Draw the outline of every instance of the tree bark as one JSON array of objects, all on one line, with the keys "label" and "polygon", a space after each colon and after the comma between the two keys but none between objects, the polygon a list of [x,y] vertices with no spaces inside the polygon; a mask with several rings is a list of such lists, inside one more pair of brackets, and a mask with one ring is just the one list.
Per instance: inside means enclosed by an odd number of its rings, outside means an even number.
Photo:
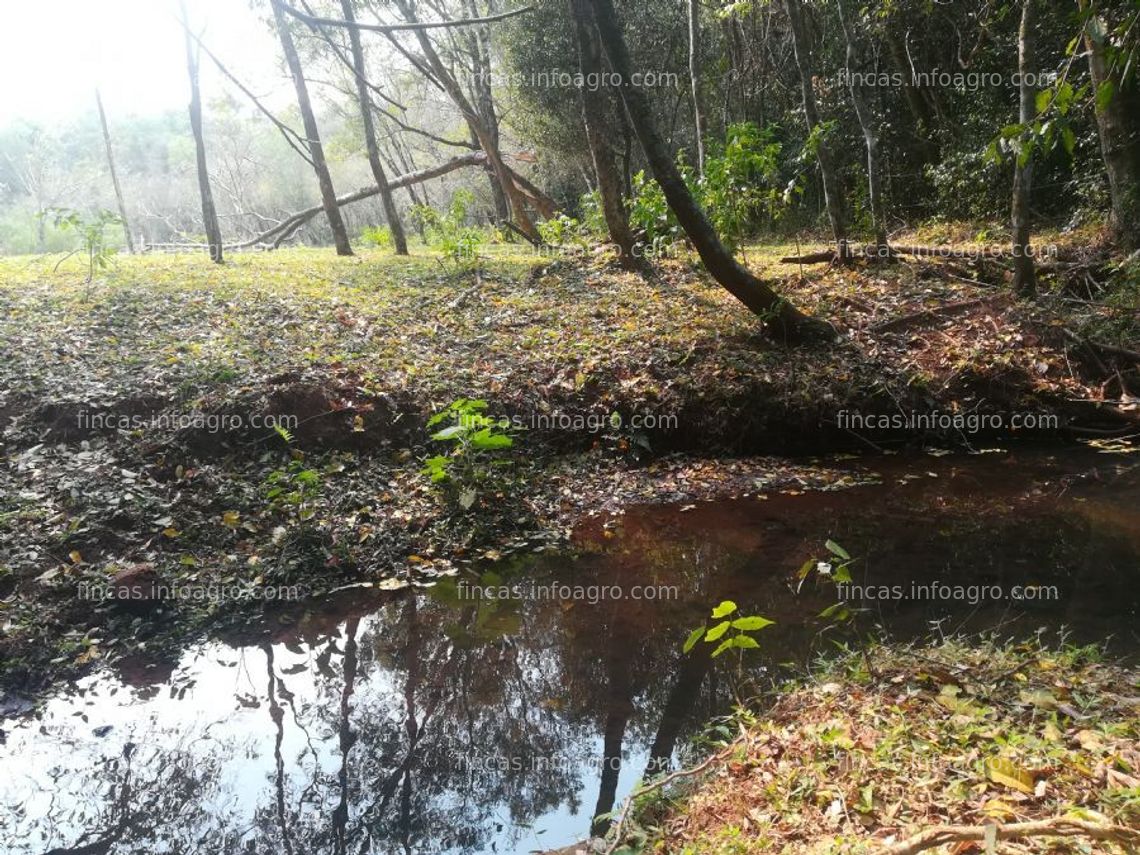
[{"label": "tree bark", "polygon": [[707,133],[707,125],[702,103],[700,87],[701,76],[700,71],[700,35],[699,4],[698,0],[688,0],[688,20],[689,52],[688,59],[694,115],[698,166],[698,173],[703,179],[705,167],[705,137]]},{"label": "tree bark", "polygon": [[[517,226],[532,241],[541,241],[540,236],[526,210],[524,197],[513,181],[504,163],[496,141],[478,113],[464,94],[453,74],[445,67],[427,34],[421,29],[416,29],[414,33],[430,72],[459,110],[487,156],[489,163],[505,194]],[[396,0],[397,6],[407,22],[417,22],[414,11],[408,0]]]},{"label": "tree bark", "polygon": [[[348,32],[350,41],[352,61],[368,159],[374,178],[379,188],[382,205],[396,255],[408,255],[407,238],[381,162],[372,108],[372,102],[368,91],[364,53],[359,29],[349,27]],[[352,0],[341,0],[341,7],[345,20],[350,22],[355,20]]]},{"label": "tree bark", "polygon": [[[813,86],[813,66],[810,43],[803,17],[800,0],[785,0],[785,8],[788,16],[797,68],[799,73],[805,117],[809,132],[816,133],[821,123]],[[838,179],[829,142],[821,136],[816,141],[816,155],[821,175],[826,206],[838,257],[844,259],[848,258],[846,225],[841,203],[841,196]]]},{"label": "tree bark", "polygon": [[128,252],[134,254],[135,248],[132,234],[126,211],[124,198],[117,170],[109,127],[99,89],[95,88],[95,95],[105,148],[108,165],[118,208],[125,235]]},{"label": "tree bark", "polygon": [[1027,81],[1027,77],[1034,72],[1034,8],[1036,0],[1022,0],[1022,11],[1018,39],[1018,64],[1020,76],[1019,95],[1019,121],[1023,127],[1023,150],[1019,152],[1015,166],[1011,210],[1011,229],[1013,264],[1013,291],[1020,296],[1033,297],[1036,293],[1036,279],[1031,247],[1030,202],[1032,183],[1032,151],[1025,137],[1036,116],[1036,90]]},{"label": "tree bark", "polygon": [[656,129],[651,108],[646,95],[631,85],[631,62],[621,29],[611,0],[590,0],[602,44],[613,70],[621,79],[620,92],[631,122],[655,177],[673,211],[713,278],[753,312],[762,317],[773,330],[790,340],[817,338],[834,339],[835,331],[828,323],[806,316],[739,264],[723,245],[703,211],[693,198],[678,171],[670,152]]},{"label": "tree bark", "polygon": [[[1118,241],[1125,250],[1140,248],[1140,123],[1140,88],[1135,80],[1124,81],[1120,63],[1112,63],[1106,49],[1107,27],[1096,0],[1078,0],[1082,14],[1086,15],[1084,41],[1089,58],[1090,75],[1097,104],[1096,117],[1102,153],[1110,186],[1113,225]],[[1101,98],[1101,92],[1111,92],[1111,97]]]},{"label": "tree bark", "polygon": [[[602,90],[583,85],[580,91],[583,119],[603,212],[610,238],[619,251],[619,263],[624,269],[633,270],[640,266],[635,253],[635,239],[631,229],[622,196],[620,176],[617,169],[613,150],[609,142],[611,134],[606,122],[606,105]],[[569,0],[574,23],[580,70],[583,80],[600,79],[599,73],[602,68],[601,49],[590,14],[589,0]]]},{"label": "tree bark", "polygon": [[859,124],[864,137],[867,156],[867,171],[870,206],[875,239],[876,254],[884,258],[889,258],[886,230],[885,207],[882,191],[879,152],[879,138],[877,124],[865,97],[864,87],[856,82],[853,71],[861,71],[862,62],[854,33],[848,22],[843,8],[845,0],[837,0],[839,16],[845,39],[849,91]]},{"label": "tree bark", "polygon": [[270,0],[273,9],[275,22],[287,65],[293,79],[313,167],[318,181],[323,207],[332,232],[337,254],[343,256],[351,256],[353,252],[350,245],[345,224],[338,206],[336,194],[328,167],[300,61],[285,15],[278,0]]},{"label": "tree bark", "polygon": [[204,226],[209,253],[212,260],[219,264],[224,262],[223,239],[210,183],[204,138],[202,108],[199,80],[199,63],[190,32],[185,0],[180,0],[180,11],[185,34],[185,43],[191,94],[189,111],[192,134],[195,142],[197,174]]}]

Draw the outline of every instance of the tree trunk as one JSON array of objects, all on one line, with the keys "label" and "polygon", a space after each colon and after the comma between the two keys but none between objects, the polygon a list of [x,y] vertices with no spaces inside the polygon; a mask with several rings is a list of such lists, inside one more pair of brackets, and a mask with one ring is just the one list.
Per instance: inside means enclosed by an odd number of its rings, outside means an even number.
[{"label": "tree trunk", "polygon": [[[406,236],[381,162],[370,96],[368,92],[365,61],[360,32],[357,28],[348,28],[354,74],[369,164],[378,187],[386,220],[391,234],[396,255],[409,255]],[[355,21],[352,0],[341,0],[342,13],[346,21]]]},{"label": "tree trunk", "polygon": [[[621,179],[616,166],[614,153],[610,143],[610,130],[607,126],[605,96],[601,90],[584,85],[580,91],[583,118],[604,216],[611,241],[618,248],[620,266],[631,271],[640,266],[634,253],[635,243],[622,197]],[[602,68],[601,47],[594,29],[588,0],[569,0],[575,28],[580,70],[583,80],[599,79]]]},{"label": "tree trunk", "polygon": [[101,96],[100,90],[96,88],[95,95],[109,169],[120,217],[125,235],[128,252],[134,254],[135,248],[128,218],[123,194],[116,167],[111,136]]},{"label": "tree trunk", "polygon": [[843,7],[845,0],[837,0],[839,16],[845,39],[849,92],[864,137],[867,156],[867,172],[871,214],[874,231],[876,253],[881,258],[889,258],[886,230],[885,209],[882,191],[879,155],[879,141],[877,123],[866,100],[863,85],[857,83],[851,72],[861,72],[862,65],[854,34],[846,18]]},{"label": "tree trunk", "polygon": [[270,0],[273,9],[275,22],[287,65],[294,83],[311,159],[318,181],[324,210],[330,226],[338,255],[349,256],[353,254],[349,241],[345,224],[336,200],[336,195],[328,167],[300,61],[285,15],[277,0]]},{"label": "tree trunk", "polygon": [[1014,266],[1013,291],[1020,296],[1033,297],[1036,293],[1036,283],[1030,236],[1030,201],[1032,185],[1032,150],[1024,137],[1036,116],[1036,91],[1027,81],[1027,77],[1034,72],[1034,7],[1036,0],[1022,0],[1022,11],[1018,39],[1018,64],[1020,77],[1019,94],[1019,121],[1023,127],[1023,150],[1018,152],[1014,175],[1011,212],[1012,253]]},{"label": "tree trunk", "polygon": [[197,173],[204,227],[210,258],[217,263],[223,263],[223,238],[210,184],[204,137],[202,110],[199,80],[199,63],[190,32],[185,0],[180,0],[180,9],[185,35],[185,43],[191,92],[189,111],[192,134],[195,142]]},{"label": "tree trunk", "polygon": [[698,0],[688,0],[688,19],[689,53],[688,59],[694,115],[698,166],[698,173],[703,179],[705,167],[705,137],[707,133],[707,126],[702,104],[700,88],[700,28]]},{"label": "tree trunk", "polygon": [[[541,238],[526,210],[524,197],[513,181],[502,159],[497,141],[478,113],[464,94],[454,76],[444,65],[426,32],[422,29],[416,29],[414,33],[428,67],[433,75],[459,110],[487,156],[489,163],[505,194],[517,226],[531,241],[540,242]],[[418,21],[409,0],[396,0],[396,4],[406,21],[413,23]]]},{"label": "tree trunk", "polygon": [[739,264],[723,245],[706,216],[688,190],[655,126],[651,107],[644,92],[632,86],[630,57],[611,0],[590,0],[602,44],[612,69],[620,78],[620,92],[634,130],[646,155],[652,171],[670,206],[713,278],[776,331],[789,339],[834,338],[835,332],[830,324],[804,315]]},{"label": "tree trunk", "polygon": [[[800,78],[804,111],[809,132],[818,134],[821,123],[813,87],[813,65],[809,39],[804,22],[800,0],[785,0],[785,6],[789,21],[796,63]],[[829,142],[821,136],[816,141],[816,155],[821,174],[826,207],[839,259],[848,258],[846,227],[841,204],[840,188]]]},{"label": "tree trunk", "polygon": [[[1135,80],[1129,81],[1122,79],[1121,62],[1112,63],[1106,51],[1107,26],[1094,0],[1079,0],[1080,9],[1087,17],[1084,30],[1084,43],[1089,56],[1090,73],[1096,101],[1096,117],[1102,153],[1109,181],[1114,231],[1123,250],[1132,250],[1140,247],[1140,127],[1140,87]],[[1110,93],[1111,97],[1101,97],[1101,93]]]}]

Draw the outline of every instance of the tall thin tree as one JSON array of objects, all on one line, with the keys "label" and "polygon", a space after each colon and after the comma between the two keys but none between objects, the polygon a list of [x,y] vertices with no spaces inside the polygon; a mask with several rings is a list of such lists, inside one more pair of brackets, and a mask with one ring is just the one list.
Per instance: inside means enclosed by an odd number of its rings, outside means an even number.
[{"label": "tall thin tree", "polygon": [[1109,23],[1104,16],[1099,0],[1078,0],[1084,24],[1084,39],[1095,96],[1096,107],[1095,111],[1102,154],[1109,182],[1114,231],[1121,246],[1128,251],[1140,248],[1140,112],[1140,78],[1135,69],[1135,61],[1128,61],[1128,51],[1114,51]]},{"label": "tall thin tree", "polygon": [[702,102],[700,57],[701,47],[700,12],[699,0],[688,0],[688,24],[689,46],[688,62],[692,96],[698,165],[698,174],[703,178],[705,169],[705,137],[707,133],[707,124]]},{"label": "tall thin tree", "polygon": [[[349,26],[348,31],[357,93],[361,115],[368,159],[374,178],[380,190],[381,202],[397,255],[408,255],[407,239],[397,208],[382,165],[366,75],[366,66],[360,30]],[[342,13],[346,21],[355,22],[355,14],[351,0],[341,0]]]},{"label": "tall thin tree", "polygon": [[191,95],[189,109],[191,128],[195,144],[197,173],[204,228],[211,259],[217,263],[223,263],[223,239],[209,177],[204,136],[202,102],[201,102],[198,52],[192,38],[185,0],[180,0],[180,11],[184,35]]},{"label": "tall thin tree", "polygon": [[127,214],[126,207],[117,169],[109,126],[99,88],[95,88],[95,98],[102,131],[109,171],[113,186],[120,218],[124,232],[128,251],[131,255],[135,253],[135,246]]},{"label": "tall thin tree", "polygon": [[1030,83],[1034,70],[1034,21],[1036,0],[1022,0],[1022,11],[1018,36],[1019,98],[1019,121],[1023,128],[1023,141],[1015,163],[1011,209],[1011,229],[1013,264],[1013,291],[1022,296],[1033,296],[1036,292],[1036,277],[1031,245],[1030,206],[1033,166],[1033,144],[1027,137],[1036,115],[1036,90]]},{"label": "tall thin tree", "polygon": [[825,137],[813,86],[814,69],[811,46],[800,0],[784,0],[790,28],[796,64],[800,79],[804,112],[809,133],[812,137],[821,176],[826,208],[836,246],[837,255],[841,260],[848,257],[846,221],[843,209],[838,173],[835,167],[830,143]]},{"label": "tall thin tree", "polygon": [[[612,134],[607,122],[605,96],[599,88],[583,85],[580,90],[583,119],[604,217],[611,240],[619,251],[619,263],[626,269],[636,269],[640,266],[635,251],[635,242],[622,196],[621,180],[610,141]],[[600,79],[599,74],[602,70],[601,49],[590,12],[589,0],[569,0],[576,38],[580,71],[583,81]]]},{"label": "tall thin tree", "polygon": [[270,0],[274,15],[275,24],[282,47],[286,63],[292,77],[302,118],[311,161],[318,181],[324,211],[332,232],[338,256],[349,256],[353,254],[342,215],[337,203],[336,194],[329,170],[299,56],[285,14],[277,0]]},{"label": "tall thin tree", "polygon": [[857,118],[864,137],[866,151],[869,198],[877,256],[884,258],[890,254],[887,240],[885,214],[880,165],[878,124],[866,98],[865,87],[862,81],[863,63],[856,34],[848,19],[844,6],[845,0],[837,0],[837,7],[846,47],[846,70],[848,87]]}]

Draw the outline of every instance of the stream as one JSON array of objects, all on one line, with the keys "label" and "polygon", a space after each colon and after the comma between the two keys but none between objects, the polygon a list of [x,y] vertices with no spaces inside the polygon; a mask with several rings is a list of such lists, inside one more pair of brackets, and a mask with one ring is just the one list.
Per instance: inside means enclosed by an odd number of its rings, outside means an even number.
[{"label": "stream", "polygon": [[[593,815],[613,810],[647,770],[670,770],[700,757],[698,737],[710,719],[731,711],[734,683],[746,676],[762,683],[802,672],[854,632],[907,641],[976,632],[1021,639],[1039,632],[1049,644],[1106,643],[1111,654],[1132,658],[1140,649],[1137,573],[1140,563],[1140,457],[1082,449],[1028,450],[970,455],[866,457],[827,463],[877,473],[880,483],[829,492],[774,491],[764,498],[635,508],[617,517],[589,519],[575,534],[573,550],[507,557],[472,575],[405,592],[354,588],[191,647],[127,659],[55,692],[37,712],[0,720],[0,853],[526,853],[566,846],[589,835]],[[755,634],[761,648],[710,659],[703,647],[683,656],[683,640],[725,598],[776,623]],[[837,600],[835,586],[813,569],[801,587],[796,573],[808,558],[825,558],[828,538],[856,557],[847,604],[861,606],[854,629],[829,626],[818,614]]]}]

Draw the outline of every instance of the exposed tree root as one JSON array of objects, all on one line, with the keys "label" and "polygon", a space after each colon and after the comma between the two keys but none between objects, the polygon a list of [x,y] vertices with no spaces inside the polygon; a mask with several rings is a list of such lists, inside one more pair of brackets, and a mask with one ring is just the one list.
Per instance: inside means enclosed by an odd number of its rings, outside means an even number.
[{"label": "exposed tree root", "polygon": [[[874,243],[863,245],[849,245],[849,252],[852,258],[887,261],[898,255],[954,259],[961,259],[969,261],[984,260],[998,260],[1010,257],[1008,252],[1002,249],[990,248],[975,251],[957,250],[951,247],[903,245],[889,245],[886,253]],[[780,259],[781,263],[813,264],[838,262],[840,259],[835,251],[829,250],[794,256],[787,256]]]},{"label": "exposed tree root", "polygon": [[942,317],[982,305],[988,304],[992,298],[983,298],[956,302],[924,310],[889,320],[871,327],[871,332],[881,332],[901,329],[919,322],[938,319]]},{"label": "exposed tree root", "polygon": [[880,855],[911,855],[951,843],[973,841],[985,841],[988,833],[995,840],[1021,840],[1037,837],[1087,837],[1094,840],[1117,842],[1133,852],[1140,843],[1140,831],[1117,825],[1107,825],[1066,817],[1057,817],[1052,819],[1019,823],[970,826],[944,826],[932,828],[901,842],[881,850]]}]

